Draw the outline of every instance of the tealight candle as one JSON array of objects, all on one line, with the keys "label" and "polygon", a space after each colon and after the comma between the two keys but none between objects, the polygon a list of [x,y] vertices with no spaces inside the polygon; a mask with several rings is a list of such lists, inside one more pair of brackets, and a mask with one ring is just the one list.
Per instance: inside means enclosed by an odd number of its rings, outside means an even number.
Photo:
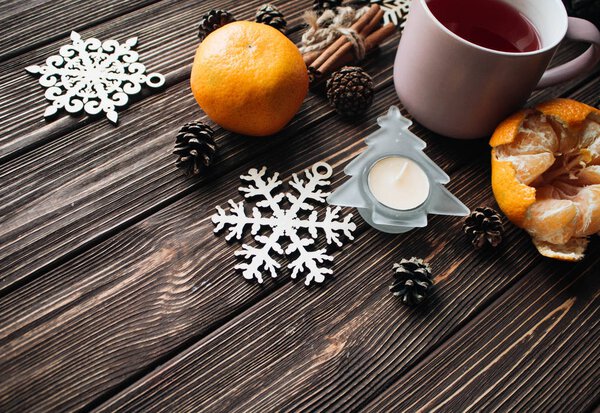
[{"label": "tealight candle", "polygon": [[391,106],[386,116],[378,118],[379,129],[364,139],[369,148],[352,160],[344,169],[345,174],[351,178],[326,199],[332,205],[350,207],[355,207],[365,222],[380,231],[395,234],[404,233],[416,228],[426,227],[428,214],[467,216],[470,210],[444,187],[450,180],[449,176],[422,151],[427,144],[409,130],[412,121],[403,117],[397,107]]},{"label": "tealight candle", "polygon": [[430,190],[430,183],[426,173],[418,164],[409,158],[398,156],[390,156],[381,159],[374,163],[369,172],[368,179],[368,186],[374,198],[382,204],[390,208],[397,210],[410,210],[416,208],[421,205],[427,200]]}]

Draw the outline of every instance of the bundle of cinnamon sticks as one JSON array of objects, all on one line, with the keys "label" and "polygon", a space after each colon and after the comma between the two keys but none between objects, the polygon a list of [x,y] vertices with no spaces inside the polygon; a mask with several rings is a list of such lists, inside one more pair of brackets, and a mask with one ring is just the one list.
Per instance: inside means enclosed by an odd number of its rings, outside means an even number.
[{"label": "bundle of cinnamon sticks", "polygon": [[[304,56],[304,60],[310,72],[325,76],[346,65],[351,64],[359,60],[354,46],[350,40],[344,35],[342,35],[329,46],[323,50],[306,53]],[[389,23],[377,29],[383,17],[384,13],[378,4],[373,4],[366,13],[353,23],[350,29],[355,31],[362,39],[364,43],[364,49],[365,55],[374,49],[397,30],[393,23]]]}]

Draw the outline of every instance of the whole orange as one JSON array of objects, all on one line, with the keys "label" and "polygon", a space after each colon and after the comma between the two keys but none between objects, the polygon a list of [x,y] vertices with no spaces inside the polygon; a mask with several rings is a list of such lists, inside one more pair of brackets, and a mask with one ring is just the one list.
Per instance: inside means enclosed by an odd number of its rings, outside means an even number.
[{"label": "whole orange", "polygon": [[254,136],[267,136],[280,131],[293,117],[299,109],[308,91],[308,79],[307,68],[297,47],[281,32],[265,24],[243,21],[228,24],[218,29],[207,36],[197,49],[191,75],[191,85],[192,91],[199,105],[212,120],[224,128],[237,133]]}]

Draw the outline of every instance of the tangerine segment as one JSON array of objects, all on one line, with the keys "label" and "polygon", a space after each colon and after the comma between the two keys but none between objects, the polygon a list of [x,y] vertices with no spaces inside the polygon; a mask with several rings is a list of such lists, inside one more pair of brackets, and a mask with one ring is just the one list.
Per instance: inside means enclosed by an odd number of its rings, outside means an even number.
[{"label": "tangerine segment", "polygon": [[600,165],[592,165],[582,169],[578,177],[579,179],[579,184],[583,186],[588,185],[600,184]]},{"label": "tangerine segment", "polygon": [[575,233],[580,211],[574,201],[558,199],[546,199],[535,202],[528,210],[523,225],[527,230],[531,236],[539,240],[555,244],[563,244],[569,241]]},{"label": "tangerine segment", "polygon": [[542,255],[546,257],[567,261],[579,261],[584,258],[586,249],[589,242],[587,238],[572,238],[565,244],[554,244],[542,241],[532,238],[534,245],[540,253]]},{"label": "tangerine segment", "polygon": [[559,259],[574,260],[581,258],[587,244],[585,237],[600,232],[600,111],[584,104],[567,99],[557,99],[540,105],[534,109],[522,111],[510,117],[498,127],[490,142],[492,146],[492,187],[499,206],[511,221],[524,228],[530,233],[538,250],[544,255]]},{"label": "tangerine segment", "polygon": [[516,177],[519,182],[525,185],[529,185],[551,167],[555,164],[555,156],[551,153],[547,152],[545,153],[503,156],[499,154],[496,155],[499,160],[507,162],[511,164],[515,171]]},{"label": "tangerine segment", "polygon": [[195,98],[200,106],[212,120],[224,128],[234,132],[255,136],[264,136],[274,134],[283,128],[298,111],[308,91],[308,74],[301,54],[296,46],[282,32],[264,24],[242,21],[225,25],[207,36],[197,49],[191,75],[191,87]]},{"label": "tangerine segment", "polygon": [[578,207],[580,213],[578,219],[575,236],[587,236],[598,233],[600,232],[600,184],[585,186],[574,198],[574,201]]},{"label": "tangerine segment", "polygon": [[559,136],[557,136],[557,131],[560,127],[544,116],[534,116],[535,112],[530,112],[523,120],[519,129],[517,130],[516,135],[511,142],[498,147],[498,155],[526,155],[546,153],[553,154],[558,151],[560,143]]}]

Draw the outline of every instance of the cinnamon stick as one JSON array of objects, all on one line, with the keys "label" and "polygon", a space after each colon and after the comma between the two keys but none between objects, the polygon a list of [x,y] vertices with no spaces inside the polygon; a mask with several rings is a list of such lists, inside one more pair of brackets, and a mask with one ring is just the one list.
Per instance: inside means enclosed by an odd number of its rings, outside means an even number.
[{"label": "cinnamon stick", "polygon": [[[343,46],[347,39],[342,35],[327,48],[312,62],[311,66],[318,68],[320,66],[328,60],[339,48]],[[349,28],[358,32],[362,31],[364,27],[368,24],[379,11],[381,7],[377,4],[375,4],[370,7],[368,11]]]},{"label": "cinnamon stick", "polygon": [[[345,44],[344,44],[321,65],[325,67],[339,59],[353,49],[353,45],[347,40]],[[368,36],[379,23],[383,17],[384,13],[383,9],[379,11],[367,25],[358,34],[365,39],[365,44]],[[323,73],[325,73],[320,66],[316,66],[316,62],[312,64],[318,70]],[[365,45],[366,50],[366,44]]]},{"label": "cinnamon stick", "polygon": [[311,66],[313,62],[317,59],[320,54],[320,51],[314,51],[306,53],[303,56],[304,61],[307,67]]},{"label": "cinnamon stick", "polygon": [[379,10],[378,12],[372,19],[362,30],[358,32],[361,35],[366,38],[369,34],[370,35],[373,31],[379,24],[382,20],[385,13],[384,10]]},{"label": "cinnamon stick", "polygon": [[[345,52],[329,59],[322,65],[317,68],[318,72],[325,75],[338,69],[343,66],[353,62],[355,58],[353,50],[346,48]],[[389,23],[369,35],[365,40],[365,52],[368,53],[378,46],[380,44],[388,37],[397,31],[394,23]]]},{"label": "cinnamon stick", "polygon": [[397,31],[396,26],[392,23],[388,23],[379,29],[368,36],[365,40],[365,48],[368,52],[382,43],[382,42]]}]

